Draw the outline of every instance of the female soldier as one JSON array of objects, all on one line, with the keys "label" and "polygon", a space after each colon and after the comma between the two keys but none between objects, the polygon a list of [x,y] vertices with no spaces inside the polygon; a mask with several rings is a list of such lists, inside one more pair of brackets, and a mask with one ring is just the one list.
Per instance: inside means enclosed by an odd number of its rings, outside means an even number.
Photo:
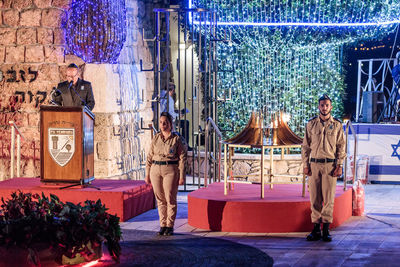
[{"label": "female soldier", "polygon": [[187,149],[185,140],[177,133],[172,131],[172,116],[167,112],[162,112],[160,116],[159,126],[160,132],[155,135],[151,143],[151,147],[147,157],[145,182],[152,185],[157,202],[160,222],[160,230],[157,235],[173,235],[173,228],[177,210],[177,200],[178,184],[183,186],[185,179],[185,166],[187,155]]}]

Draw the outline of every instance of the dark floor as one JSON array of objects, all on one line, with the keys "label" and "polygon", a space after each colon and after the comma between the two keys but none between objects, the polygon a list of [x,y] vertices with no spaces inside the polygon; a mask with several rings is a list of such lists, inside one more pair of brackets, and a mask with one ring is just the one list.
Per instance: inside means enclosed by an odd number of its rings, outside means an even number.
[{"label": "dark floor", "polygon": [[[400,266],[400,185],[366,185],[365,216],[361,217],[352,217],[339,227],[331,231],[333,238],[332,243],[316,242],[308,242],[304,239],[307,233],[258,234],[249,233],[212,232],[190,227],[187,222],[187,193],[179,193],[178,214],[175,227],[176,236],[170,237],[157,237],[156,232],[159,228],[157,210],[152,210],[121,224],[124,232],[123,253],[120,266],[272,266],[345,266]],[[110,261],[105,260],[102,265],[113,265]]]}]

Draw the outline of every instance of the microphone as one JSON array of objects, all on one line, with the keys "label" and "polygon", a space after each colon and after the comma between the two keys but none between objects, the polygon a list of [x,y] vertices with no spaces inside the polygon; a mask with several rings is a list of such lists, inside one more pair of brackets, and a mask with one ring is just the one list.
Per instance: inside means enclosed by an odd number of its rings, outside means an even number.
[{"label": "microphone", "polygon": [[81,105],[82,105],[88,108],[89,110],[89,107],[87,107],[86,100],[85,102],[82,98],[77,92],[74,87],[72,87],[73,82],[71,80],[69,87],[70,89],[71,87],[74,92],[76,96],[77,95],[81,101]]},{"label": "microphone", "polygon": [[59,106],[61,105],[55,101],[55,98],[59,97],[62,93],[60,90],[55,87],[54,86],[50,95],[51,95],[50,105],[51,104]]},{"label": "microphone", "polygon": [[60,90],[55,87],[53,87],[53,92],[52,93],[54,97],[57,97],[61,95],[62,93]]}]

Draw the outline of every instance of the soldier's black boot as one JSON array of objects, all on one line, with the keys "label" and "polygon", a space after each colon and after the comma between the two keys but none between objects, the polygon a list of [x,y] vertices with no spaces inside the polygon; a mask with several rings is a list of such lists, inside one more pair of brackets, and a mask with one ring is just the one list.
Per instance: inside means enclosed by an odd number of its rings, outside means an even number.
[{"label": "soldier's black boot", "polygon": [[323,227],[322,240],[325,242],[331,242],[332,240],[332,238],[329,232],[329,225],[331,224],[327,223],[323,223]]},{"label": "soldier's black boot", "polygon": [[166,227],[166,229],[164,233],[164,235],[169,236],[173,235],[174,231],[173,232],[173,227]]},{"label": "soldier's black boot", "polygon": [[156,234],[162,236],[163,234],[164,236],[164,234],[167,229],[167,227],[161,227],[158,233]]},{"label": "soldier's black boot", "polygon": [[321,239],[321,234],[320,223],[315,223],[314,226],[314,228],[310,234],[306,236],[307,241],[317,241]]}]

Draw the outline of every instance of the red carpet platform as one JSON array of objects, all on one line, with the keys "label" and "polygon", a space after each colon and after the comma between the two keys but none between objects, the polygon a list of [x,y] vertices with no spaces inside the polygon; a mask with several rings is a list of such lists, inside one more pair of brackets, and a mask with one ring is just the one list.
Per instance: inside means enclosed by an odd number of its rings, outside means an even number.
[{"label": "red carpet platform", "polygon": [[66,184],[42,184],[39,178],[16,178],[0,182],[0,198],[3,197],[5,199],[9,198],[12,192],[20,190],[26,193],[43,193],[47,196],[53,194],[59,197],[62,202],[82,203],[86,200],[92,200],[96,201],[100,198],[110,214],[115,214],[120,217],[121,221],[126,221],[135,216],[154,208],[154,195],[151,185],[146,185],[144,181],[120,180],[93,180],[92,185],[101,189],[89,188],[82,188],[78,186],[62,190],[58,189]]},{"label": "red carpet platform", "polygon": [[[234,232],[272,233],[295,232],[307,232],[311,230],[313,226],[310,220],[311,211],[308,191],[305,197],[301,197],[301,191],[302,185],[295,184],[279,185],[275,185],[272,190],[266,185],[264,199],[260,199],[260,185],[252,184],[234,184],[234,190],[229,192],[226,197],[223,193],[223,183],[213,183],[209,187],[200,189],[190,193],[188,196],[188,223],[193,227],[215,231]],[[343,186],[337,186],[334,210],[334,219],[332,224],[332,228],[337,227],[349,218],[352,214],[352,189],[343,192]]]}]

